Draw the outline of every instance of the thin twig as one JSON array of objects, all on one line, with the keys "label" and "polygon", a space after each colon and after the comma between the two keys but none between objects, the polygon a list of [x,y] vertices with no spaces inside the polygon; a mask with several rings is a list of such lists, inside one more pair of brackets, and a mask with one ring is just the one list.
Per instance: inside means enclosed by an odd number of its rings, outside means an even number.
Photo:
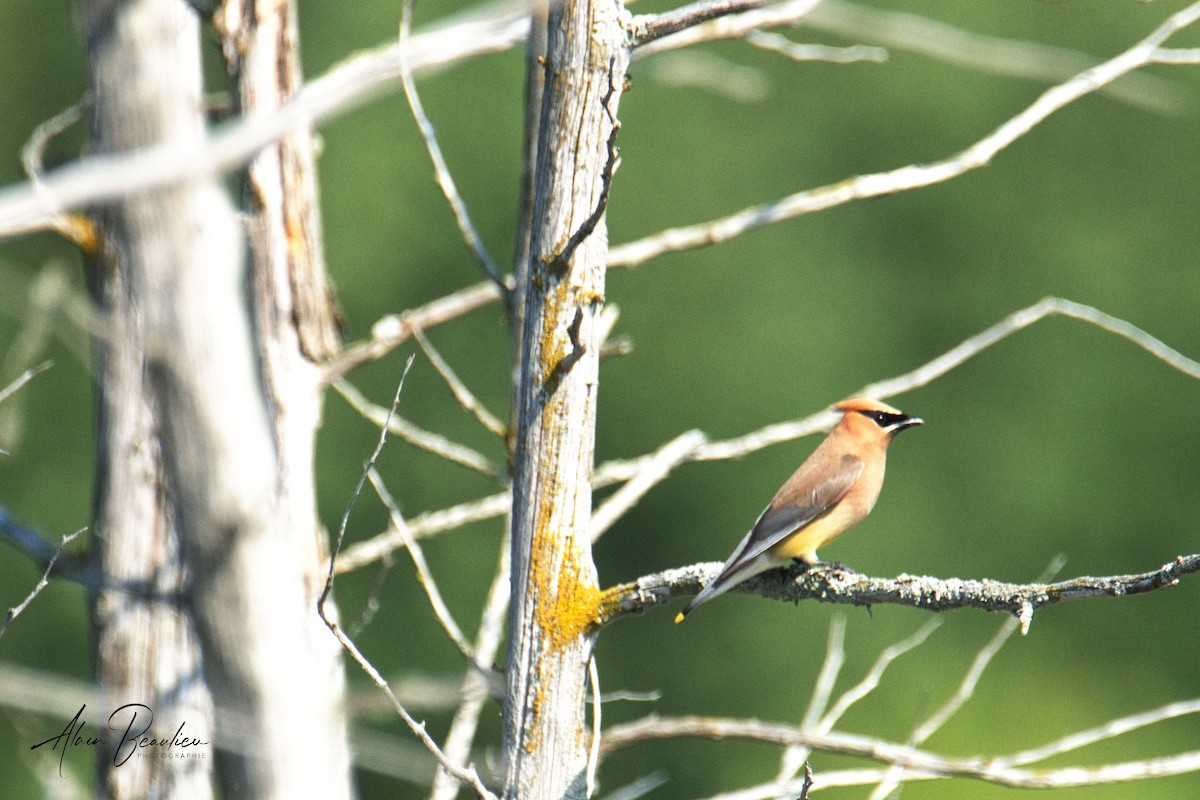
[{"label": "thin twig", "polygon": [[592,698],[592,732],[586,769],[585,798],[591,798],[596,788],[596,775],[600,760],[601,730],[601,711],[602,701],[597,664],[593,653],[588,659],[588,672]]},{"label": "thin twig", "polygon": [[1153,63],[1177,65],[1181,64],[1188,65],[1200,64],[1200,48],[1160,48],[1155,49],[1151,59]]},{"label": "thin twig", "polygon": [[95,562],[82,558],[63,557],[61,546],[57,547],[49,542],[38,532],[19,523],[11,517],[4,508],[0,506],[0,538],[22,553],[36,564],[42,566],[54,577],[59,577],[75,582],[90,590],[95,590],[99,585],[99,576]]},{"label": "thin twig", "polygon": [[1200,770],[1200,751],[1190,751],[1160,758],[1103,765],[1098,767],[1068,767],[1044,770],[1019,769],[1004,757],[952,758],[871,737],[837,732],[820,735],[792,726],[755,720],[720,719],[697,717],[649,718],[609,728],[605,733],[601,752],[606,754],[647,741],[674,738],[741,739],[786,746],[803,746],[817,751],[860,757],[902,767],[922,775],[975,778],[1006,786],[1025,788],[1055,788],[1125,782],[1183,774]]},{"label": "thin twig", "polygon": [[888,667],[897,659],[921,645],[942,623],[942,618],[936,617],[929,620],[910,636],[885,648],[860,682],[843,693],[817,724],[816,729],[822,732],[830,731],[853,705],[870,694],[879,684]]},{"label": "thin twig", "polygon": [[[1007,337],[1048,317],[1063,316],[1083,321],[1129,340],[1177,370],[1200,380],[1200,363],[1182,354],[1148,333],[1125,321],[1088,306],[1060,298],[1048,297],[1028,307],[1014,312],[984,331],[967,339],[942,355],[907,373],[862,387],[851,394],[885,399],[923,387]],[[823,411],[799,420],[771,425],[741,437],[709,444],[697,449],[695,460],[738,458],[772,444],[787,441],[827,429],[836,421],[836,415]]]},{"label": "thin twig", "polygon": [[593,543],[624,514],[638,502],[651,489],[666,478],[674,468],[688,460],[706,439],[702,432],[694,430],[684,433],[663,445],[660,449],[643,461],[641,469],[592,514],[590,536]]},{"label": "thin twig", "polygon": [[0,403],[2,403],[22,388],[35,377],[51,368],[54,365],[52,360],[47,360],[31,368],[27,369],[9,384],[0,390]]},{"label": "thin twig", "polygon": [[410,339],[416,330],[425,330],[456,319],[501,299],[502,291],[492,281],[485,281],[465,288],[414,309],[399,314],[383,317],[372,326],[370,339],[347,346],[337,357],[325,365],[323,378],[326,383],[332,383],[360,365],[382,358]]},{"label": "thin twig", "polygon": [[356,646],[335,622],[326,617],[322,605],[321,610],[322,618],[343,647],[370,678],[387,696],[393,708],[419,740],[433,755],[442,769],[469,788],[482,800],[500,800],[482,782],[473,766],[462,767],[450,761],[427,731],[424,724],[412,717],[400,702],[380,673],[375,668],[362,654]]},{"label": "thin twig", "polygon": [[1022,137],[1055,112],[1137,68],[1153,62],[1158,48],[1169,36],[1200,19],[1200,3],[1194,3],[1170,17],[1148,36],[1116,57],[1084,71],[1044,92],[1033,104],[966,149],[948,158],[925,165],[910,165],[889,171],[858,176],[827,186],[797,193],[773,203],[752,207],[715,221],[663,231],[652,236],[610,249],[607,263],[610,268],[632,267],[663,254],[715,244],[779,221],[841,205],[856,200],[882,196],[939,183],[988,165],[997,154]]},{"label": "thin twig", "polygon": [[[39,124],[23,147],[21,160],[24,171],[34,192],[41,194],[46,205],[52,207],[54,203],[52,196],[43,184],[44,154],[51,141],[82,119],[87,101],[82,100],[73,104],[49,119]],[[85,220],[64,212],[55,215],[47,221],[47,226],[86,249],[94,244],[90,227]]]},{"label": "thin twig", "polygon": [[1132,342],[1175,369],[1194,378],[1200,379],[1200,363],[1180,353],[1152,335],[1124,320],[1108,314],[1093,307],[1056,297],[1047,297],[1028,307],[1012,313],[993,326],[963,342],[941,356],[908,373],[866,386],[860,391],[869,396],[889,397],[924,386],[945,374],[999,341],[1045,318],[1056,316],[1063,316],[1089,323]]},{"label": "thin twig", "polygon": [[[832,615],[829,626],[825,655],[811,694],[809,703],[801,723],[802,729],[811,730],[819,723],[828,703],[845,660],[844,638],[845,628],[845,613],[838,612]],[[806,762],[810,752],[806,748],[787,747],[781,757],[779,771],[776,778],[776,783],[788,780],[795,776]]]},{"label": "thin twig", "polygon": [[[956,690],[946,702],[914,730],[907,743],[914,747],[922,745],[937,731],[943,727],[971,698],[983,673],[999,651],[1017,629],[1018,623],[1016,619],[1006,618],[1001,623],[996,632],[986,644],[980,649]],[[904,780],[905,773],[903,768],[893,766],[872,791],[869,800],[885,800]]]},{"label": "thin twig", "polygon": [[[1138,574],[1097,577],[1086,576],[1055,583],[1014,584],[988,580],[944,579],[906,575],[895,578],[873,578],[842,568],[808,568],[795,566],[768,571],[737,585],[733,590],[794,603],[811,598],[830,603],[866,606],[891,603],[935,612],[968,607],[1015,615],[1026,634],[1036,609],[1071,600],[1134,595],[1174,586],[1185,576],[1200,571],[1200,554],[1177,557],[1157,569]],[[605,591],[594,624],[599,628],[621,617],[641,613],[681,597],[694,595],[718,574],[722,565],[714,561],[645,576],[632,583],[618,585]]]},{"label": "thin twig", "polygon": [[351,513],[357,503],[367,479],[369,470],[377,460],[386,442],[392,416],[398,407],[402,388],[416,356],[409,355],[397,386],[393,401],[380,428],[380,434],[376,445],[353,490],[342,515],[333,549],[331,553],[328,573],[325,587],[318,601],[318,609],[323,619],[330,624],[325,615],[325,604],[333,588],[337,558],[343,544]]},{"label": "thin twig", "polygon": [[864,45],[857,45],[845,47],[835,47],[826,45],[797,43],[780,34],[755,30],[747,33],[744,38],[746,42],[760,49],[779,54],[797,62],[819,61],[845,64],[866,62],[883,63],[888,59],[888,53],[884,48]]},{"label": "thin twig", "polygon": [[70,534],[64,535],[56,551],[51,557],[43,574],[33,589],[20,604],[10,609],[4,621],[0,626],[0,637],[2,637],[14,619],[22,613],[25,609],[49,584],[49,578],[56,562],[66,546],[86,530],[85,527]]},{"label": "thin twig", "polygon": [[[845,660],[844,638],[847,618],[843,612],[838,612],[831,617],[827,639],[826,654],[813,689],[809,705],[802,720],[802,727],[808,729],[820,723]],[[788,778],[795,774],[793,769]]]},{"label": "thin twig", "polygon": [[415,447],[494,479],[502,478],[502,468],[475,450],[434,433],[424,430],[370,401],[354,386],[342,378],[334,382],[334,388],[354,410],[377,426],[386,426],[387,431],[394,434]]},{"label": "thin twig", "polygon": [[[439,534],[473,523],[502,516],[511,506],[511,494],[505,491],[448,508],[419,515],[408,522],[410,531],[417,540]],[[384,557],[389,553],[404,546],[403,536],[396,529],[390,529],[369,539],[351,545],[337,558],[335,570],[339,573],[353,571]]]},{"label": "thin twig", "polygon": [[436,180],[453,212],[457,225],[464,240],[484,275],[494,284],[502,295],[506,295],[508,291],[507,285],[487,250],[486,246],[472,222],[466,205],[459,193],[439,145],[434,127],[425,112],[414,82],[409,57],[413,0],[405,0],[402,7],[398,41],[399,47],[400,78],[407,101],[416,121],[435,170]]},{"label": "thin twig", "polygon": [[392,524],[401,535],[415,567],[418,579],[425,591],[435,616],[452,642],[456,645],[469,662],[473,662],[472,649],[443,599],[422,550],[409,530],[404,518],[373,463],[367,470],[369,480],[387,510]]},{"label": "thin twig", "polygon": [[371,472],[386,442],[391,415],[398,407],[404,383],[415,357],[410,355],[399,381],[388,418],[381,427],[380,437],[360,476],[343,513],[331,556],[325,587],[317,603],[318,614],[344,648],[372,680],[386,695],[393,708],[422,743],[434,756],[445,771],[472,789],[481,800],[499,800],[482,783],[473,767],[462,768],[449,760],[426,730],[423,723],[418,723],[406,710],[390,687],[373,665],[366,659],[337,623],[328,615],[326,604],[332,591],[335,577],[335,563],[343,542],[351,513]]},{"label": "thin twig", "polygon": [[[838,0],[825,0],[804,19],[805,29],[829,32],[850,39],[862,39],[897,50],[905,50],[961,68],[976,70],[987,75],[1051,83],[1059,83],[1095,65],[1100,60],[1091,54],[1039,42],[977,33],[939,20],[886,6],[875,7]],[[1189,100],[1182,88],[1156,75],[1132,73],[1100,89],[1108,97],[1134,107],[1158,112],[1178,107]]]},{"label": "thin twig", "polygon": [[[511,553],[508,530],[506,530],[499,547],[500,554],[497,569],[485,603],[471,658],[477,666],[492,663],[496,658],[503,637],[510,597],[510,565]],[[479,720],[485,703],[490,696],[491,676],[476,670],[469,670],[461,686],[461,699],[442,748],[453,762],[467,762],[478,727]],[[430,800],[453,800],[457,793],[457,784],[446,779],[441,772],[435,777]]]},{"label": "thin twig", "polygon": [[634,61],[662,53],[681,49],[708,42],[742,38],[751,31],[796,24],[805,19],[822,0],[787,0],[781,3],[769,5],[734,15],[718,18],[642,45],[635,49],[633,55]]},{"label": "thin twig", "polygon": [[[895,660],[922,644],[942,622],[942,618],[936,617],[928,621],[910,636],[885,648],[859,683],[842,693],[832,707],[825,711],[825,702],[815,703],[816,694],[802,725],[805,730],[823,734],[830,732],[852,706],[877,688],[886,670]],[[773,786],[785,784],[794,779],[800,766],[806,766],[811,750],[803,747],[791,747],[786,750],[781,760],[781,767]],[[834,619],[845,619],[840,614]],[[841,645],[839,637],[838,647],[840,651]],[[831,639],[833,634],[833,628],[831,624]]]},{"label": "thin twig", "polygon": [[643,776],[630,783],[616,789],[603,797],[602,800],[637,800],[650,794],[669,780],[669,774],[664,770],[660,769]]},{"label": "thin twig", "polygon": [[459,404],[485,428],[502,439],[507,436],[507,427],[485,407],[458,376],[419,328],[413,328],[413,335],[424,353],[439,374],[447,384]]},{"label": "thin twig", "polygon": [[1008,756],[1006,760],[1015,765],[1025,765],[1042,761],[1163,721],[1193,714],[1200,714],[1200,698],[1173,702],[1155,709],[1112,720],[1090,729],[1069,734],[1053,742]]},{"label": "thin twig", "polygon": [[636,47],[718,18],[755,10],[770,4],[770,0],[701,0],[689,5],[663,13],[638,15],[633,18],[630,31],[633,46]]}]

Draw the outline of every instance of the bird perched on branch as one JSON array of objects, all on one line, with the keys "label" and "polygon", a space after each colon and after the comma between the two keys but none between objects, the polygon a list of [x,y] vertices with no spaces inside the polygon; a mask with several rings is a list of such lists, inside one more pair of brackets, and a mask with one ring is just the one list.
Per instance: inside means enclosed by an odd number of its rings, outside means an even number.
[{"label": "bird perched on branch", "polygon": [[832,406],[843,414],[841,421],[780,489],[713,581],[703,588],[674,619],[677,624],[697,606],[753,576],[794,559],[811,565],[818,563],[817,549],[847,531],[867,516],[875,504],[883,484],[887,446],[898,432],[924,422],[877,400],[855,397]]}]

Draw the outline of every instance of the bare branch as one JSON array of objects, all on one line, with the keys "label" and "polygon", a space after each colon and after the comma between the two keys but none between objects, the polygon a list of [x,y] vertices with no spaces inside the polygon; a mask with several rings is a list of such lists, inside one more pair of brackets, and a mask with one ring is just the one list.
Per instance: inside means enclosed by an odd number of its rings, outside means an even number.
[{"label": "bare branch", "polygon": [[[826,711],[826,698],[819,698],[815,690],[812,702],[802,724],[803,729],[822,734],[830,732],[852,706],[876,689],[888,667],[897,659],[922,644],[942,623],[942,617],[933,617],[910,636],[885,648],[859,683],[842,693],[832,707]],[[789,781],[795,777],[800,767],[806,765],[810,750],[803,747],[791,747],[786,750],[781,760],[781,767],[772,788]],[[829,653],[835,653],[840,660],[842,652],[841,635],[844,628],[844,615],[838,614],[831,623]],[[827,786],[826,775],[822,774],[822,784]]]},{"label": "bare branch", "polygon": [[354,410],[373,423],[398,436],[413,446],[494,479],[500,479],[503,474],[502,468],[471,448],[452,441],[440,435],[426,431],[366,399],[353,385],[340,378],[333,384],[336,390]]},{"label": "bare branch", "polygon": [[[795,603],[808,598],[838,604],[869,606],[886,603],[936,611],[960,608],[976,608],[1014,614],[1026,634],[1036,609],[1070,600],[1135,595],[1176,585],[1183,576],[1200,571],[1200,554],[1179,556],[1157,569],[1138,574],[1097,577],[1085,576],[1057,583],[1016,584],[987,580],[943,579],[902,574],[896,578],[874,578],[839,568],[807,568],[795,566],[768,571],[733,588],[738,591]],[[641,613],[681,597],[694,595],[717,575],[722,565],[713,561],[645,576],[632,583],[615,586],[605,590],[594,624],[598,629],[623,616]]]},{"label": "bare branch", "polygon": [[944,354],[913,371],[894,378],[868,385],[861,391],[868,395],[875,391],[880,396],[888,397],[924,386],[1002,339],[1043,319],[1053,316],[1063,316],[1090,323],[1132,342],[1175,369],[1200,380],[1200,363],[1182,354],[1155,337],[1130,323],[1089,306],[1060,298],[1048,297],[1033,305],[1010,314],[995,325],[968,339]]},{"label": "bare branch", "polygon": [[[409,521],[409,530],[418,539],[443,533],[471,523],[502,516],[511,505],[511,494],[507,491],[476,500],[470,501],[442,510],[421,514]],[[341,573],[355,570],[384,557],[393,551],[404,546],[403,536],[393,528],[372,538],[348,547],[336,560],[335,571]]]},{"label": "bare branch", "polygon": [[21,603],[10,609],[4,621],[0,626],[0,638],[4,635],[12,621],[25,610],[38,594],[48,586],[50,576],[56,562],[66,546],[87,529],[81,529],[69,534],[65,535],[55,552],[51,557],[43,575],[35,585],[33,589]]},{"label": "bare branch", "polygon": [[770,0],[702,0],[665,13],[639,15],[633,18],[630,34],[634,48],[716,19],[759,9],[770,4]]},{"label": "bare branch", "polygon": [[343,512],[331,555],[325,588],[318,601],[318,610],[324,620],[331,625],[325,614],[325,604],[333,588],[336,560],[343,544],[351,513],[357,503],[367,479],[368,471],[374,464],[386,443],[391,417],[398,406],[401,392],[415,356],[409,356],[399,381],[393,402],[382,424],[378,441],[359,478]]},{"label": "bare branch", "polygon": [[[811,694],[810,701],[802,720],[801,727],[806,730],[814,730],[819,723],[828,703],[845,660],[844,638],[845,630],[845,614],[839,611],[831,617],[827,638],[826,653]],[[811,751],[801,747],[787,747],[781,757],[779,771],[776,778],[776,783],[792,779],[806,762]]]},{"label": "bare branch", "polygon": [[425,724],[417,721],[404,707],[378,671],[362,654],[355,645],[336,623],[324,616],[323,603],[321,609],[323,620],[344,648],[378,687],[384,692],[396,712],[418,739],[434,756],[443,770],[472,790],[480,800],[500,800],[484,786],[473,766],[462,767],[450,761],[425,728]]},{"label": "bare branch", "polygon": [[1200,64],[1200,48],[1185,49],[1181,48],[1159,48],[1154,51],[1152,58],[1153,63],[1168,64],[1184,64],[1189,65]]},{"label": "bare branch", "polygon": [[1200,714],[1200,699],[1191,699],[1167,704],[1158,708],[1116,719],[1090,729],[1069,734],[1043,746],[1009,755],[1006,760],[1016,765],[1025,765],[1043,761],[1159,722],[1191,714]]},{"label": "bare branch", "polygon": [[795,42],[780,34],[755,30],[747,33],[743,39],[755,47],[782,55],[796,62],[821,61],[845,64],[851,63],[868,62],[882,63],[888,59],[888,53],[884,48],[864,45],[857,45],[846,47],[837,47],[815,44],[803,44]]},{"label": "bare branch", "polygon": [[1189,751],[1161,758],[1111,764],[1098,767],[1068,767],[1038,771],[1017,768],[1005,757],[952,758],[870,737],[836,732],[822,735],[807,732],[792,726],[755,720],[738,720],[695,717],[649,718],[611,728],[605,732],[601,748],[604,754],[647,741],[671,738],[741,739],[786,746],[803,746],[817,751],[861,757],[898,766],[922,776],[975,778],[1006,786],[1025,788],[1055,788],[1125,782],[1183,774],[1200,770],[1200,751]]},{"label": "bare branch", "polygon": [[31,368],[27,369],[9,384],[0,390],[0,403],[2,403],[22,388],[35,377],[53,367],[53,361],[47,360]]},{"label": "bare branch", "polygon": [[602,703],[598,671],[594,655],[589,658],[588,668],[589,684],[592,697],[592,719],[591,742],[588,753],[585,786],[585,797],[592,797],[595,791],[596,783],[596,774],[600,760],[601,727],[602,723],[601,711]]},{"label": "bare branch", "polygon": [[696,429],[682,434],[664,445],[653,454],[642,460],[642,466],[627,482],[593,513],[590,532],[593,543],[652,488],[666,478],[674,468],[690,459],[706,440],[704,434]]},{"label": "bare branch", "polygon": [[458,318],[501,299],[501,290],[490,280],[468,287],[409,311],[381,318],[373,325],[370,339],[346,347],[341,354],[325,365],[325,382],[332,383],[356,367],[383,357],[410,339],[417,329],[425,330]]},{"label": "bare branch", "polygon": [[[884,7],[875,8],[842,0],[825,0],[804,19],[805,28],[830,32],[852,39],[863,39],[898,50],[913,52],[956,66],[980,71],[990,75],[1054,83],[1060,82],[1095,65],[1100,60],[1090,54],[1038,42],[980,34],[928,17]],[[1161,111],[1175,107],[1189,99],[1180,87],[1154,75],[1133,73],[1098,90],[1111,98],[1138,108]]]},{"label": "bare branch", "polygon": [[[989,641],[980,649],[956,690],[950,698],[913,731],[907,743],[912,746],[921,746],[960,710],[971,698],[984,672],[995,656],[1019,626],[1015,619],[1005,618]],[[886,800],[905,779],[905,773],[902,767],[893,766],[881,780],[869,796],[869,800]]]},{"label": "bare branch", "polygon": [[452,210],[461,234],[479,267],[503,295],[507,295],[507,285],[489,254],[481,237],[472,222],[466,205],[458,191],[438,143],[434,127],[425,112],[414,82],[409,61],[409,49],[413,0],[407,0],[402,5],[399,39],[400,78],[407,101],[414,116],[435,170],[436,180]]},{"label": "bare branch", "polygon": [[[40,193],[45,192],[42,181],[44,169],[44,153],[50,142],[80,120],[83,115],[86,103],[82,100],[73,104],[49,119],[39,124],[22,149],[22,166],[33,190]],[[81,216],[64,213],[47,220],[46,226],[56,231],[86,251],[90,251],[95,246],[95,233],[89,221]],[[47,195],[47,201],[52,202]]]},{"label": "bare branch", "polygon": [[[510,539],[507,529],[501,541],[499,563],[485,605],[471,658],[477,666],[494,662],[503,637],[510,597]],[[475,669],[469,670],[462,683],[459,695],[461,699],[445,741],[443,749],[449,758],[456,763],[466,762],[477,731],[481,713],[485,703],[491,695],[493,676]],[[430,800],[453,800],[457,792],[457,785],[451,777],[440,771],[435,777]]]},{"label": "bare branch", "polygon": [[379,439],[352,493],[342,517],[332,553],[325,587],[316,606],[320,617],[342,646],[385,694],[396,712],[422,743],[434,756],[445,771],[472,789],[480,800],[499,800],[482,783],[473,767],[462,768],[449,760],[426,730],[423,723],[418,723],[407,711],[378,671],[362,654],[336,622],[327,615],[326,602],[333,589],[336,559],[344,539],[350,515],[386,441],[389,428],[390,416],[398,406],[404,383],[415,357],[410,356],[399,381],[388,418],[384,420]]},{"label": "bare branch", "polygon": [[419,328],[413,328],[413,334],[422,350],[448,386],[461,406],[476,418],[483,427],[503,439],[507,436],[507,427],[485,407],[458,376]]},{"label": "bare branch", "polygon": [[56,547],[36,531],[22,525],[12,518],[3,507],[0,507],[0,537],[35,563],[47,569],[47,575],[64,578],[78,583],[91,590],[97,589],[99,580],[95,564],[87,560],[62,556],[62,545]]},{"label": "bare branch", "polygon": [[451,640],[468,660],[473,663],[472,649],[443,599],[422,550],[412,535],[398,507],[373,464],[367,470],[368,479],[388,511],[392,524],[404,539],[404,545],[411,557],[416,570],[418,579],[425,591],[435,616]]},{"label": "bare branch", "polygon": [[865,697],[878,686],[883,675],[892,662],[921,645],[941,624],[942,619],[936,617],[931,619],[910,636],[885,648],[861,681],[841,695],[830,710],[822,716],[818,724],[818,729],[824,731],[832,730],[834,726],[856,702]]},{"label": "bare branch", "polygon": [[711,41],[741,38],[751,31],[793,24],[803,20],[822,0],[786,0],[788,1],[734,15],[718,18],[642,45],[633,52],[635,60],[644,58],[664,52],[676,50]]},{"label": "bare branch", "polygon": [[1154,61],[1160,45],[1175,32],[1192,24],[1200,17],[1200,3],[1195,3],[1170,17],[1151,34],[1119,55],[1047,90],[1035,102],[984,138],[957,154],[927,165],[910,165],[893,170],[854,177],[831,185],[794,194],[773,203],[752,207],[712,222],[672,229],[611,249],[607,258],[610,269],[632,267],[663,254],[715,244],[767,225],[854,201],[937,184],[988,165],[995,155],[1019,139],[1055,112],[1078,99],[1107,85],[1123,75]]}]

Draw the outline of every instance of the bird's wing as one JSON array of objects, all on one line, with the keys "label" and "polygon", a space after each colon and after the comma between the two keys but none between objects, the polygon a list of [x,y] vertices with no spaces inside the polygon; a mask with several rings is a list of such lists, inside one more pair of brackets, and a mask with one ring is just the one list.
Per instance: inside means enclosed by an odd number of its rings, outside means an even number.
[{"label": "bird's wing", "polygon": [[858,456],[844,455],[837,470],[827,473],[811,483],[794,501],[780,504],[772,502],[760,516],[724,572],[733,572],[757,558],[795,532],[803,528],[830,511],[846,496],[863,471],[864,463]]}]

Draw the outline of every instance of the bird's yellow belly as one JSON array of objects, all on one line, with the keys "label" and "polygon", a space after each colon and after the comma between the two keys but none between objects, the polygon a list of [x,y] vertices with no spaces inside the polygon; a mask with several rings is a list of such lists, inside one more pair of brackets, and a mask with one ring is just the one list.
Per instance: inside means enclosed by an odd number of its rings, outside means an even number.
[{"label": "bird's yellow belly", "polygon": [[782,561],[797,559],[810,564],[818,563],[817,549],[837,538],[862,519],[865,514],[856,514],[854,509],[840,507],[834,509],[831,513],[814,521],[781,542],[770,550],[771,556]]}]

